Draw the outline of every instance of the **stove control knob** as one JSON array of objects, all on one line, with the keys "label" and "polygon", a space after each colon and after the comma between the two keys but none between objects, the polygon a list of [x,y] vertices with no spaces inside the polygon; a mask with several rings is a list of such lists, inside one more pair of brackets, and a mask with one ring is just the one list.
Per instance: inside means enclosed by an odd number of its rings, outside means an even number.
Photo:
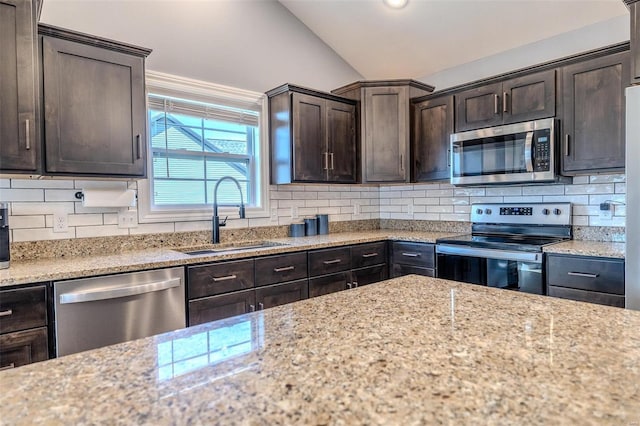
[{"label": "stove control knob", "polygon": [[481,215],[483,212],[483,210],[481,209],[477,209],[476,212],[476,214]]},{"label": "stove control knob", "polygon": [[545,207],[542,211],[543,216],[544,215],[548,215],[550,214],[550,210],[546,208]]},{"label": "stove control knob", "polygon": [[485,213],[490,215],[492,212],[492,210],[490,209],[485,209]]},{"label": "stove control knob", "polygon": [[561,210],[557,208],[553,210],[554,215],[559,215],[561,214]]}]

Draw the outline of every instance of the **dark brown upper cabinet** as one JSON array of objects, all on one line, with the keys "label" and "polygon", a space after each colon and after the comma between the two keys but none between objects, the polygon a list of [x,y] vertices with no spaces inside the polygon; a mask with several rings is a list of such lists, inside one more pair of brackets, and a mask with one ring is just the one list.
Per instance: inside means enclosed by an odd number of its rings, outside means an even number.
[{"label": "dark brown upper cabinet", "polygon": [[386,80],[382,81],[360,81],[334,90],[331,92],[360,102],[360,166],[362,182],[405,182],[409,180],[410,173],[410,98],[424,95],[433,91],[433,87],[428,85],[411,80]]},{"label": "dark brown upper cabinet", "polygon": [[550,117],[554,116],[556,111],[555,104],[556,83],[555,70],[552,69],[523,76],[500,82],[487,85],[457,93],[455,97],[455,128],[457,132],[505,124],[521,122]]},{"label": "dark brown upper cabinet", "polygon": [[631,46],[631,79],[633,84],[640,84],[640,2],[634,2],[629,5],[630,12],[631,34],[630,40]]},{"label": "dark brown upper cabinet", "polygon": [[425,100],[412,104],[412,132],[411,142],[412,182],[425,182],[450,178],[450,150],[449,146],[450,136],[454,131],[454,102],[453,95],[446,95],[441,97]]},{"label": "dark brown upper cabinet", "polygon": [[268,92],[270,129],[270,157],[271,183],[278,184],[313,182],[340,183],[357,183],[356,118],[356,102],[328,94],[292,85],[286,84]]},{"label": "dark brown upper cabinet", "polygon": [[45,155],[44,170],[46,174],[122,177],[146,177],[146,110],[144,68],[144,61],[150,50],[45,25],[39,25],[42,55],[42,75],[44,115],[43,119]]},{"label": "dark brown upper cabinet", "polygon": [[40,142],[37,121],[39,117],[38,110],[37,69],[36,6],[29,0],[0,0],[0,51],[2,55],[0,63],[0,173],[38,173],[40,168]]},{"label": "dark brown upper cabinet", "polygon": [[629,52],[622,52],[574,64],[562,68],[563,91],[563,119],[562,166],[563,174],[570,175],[604,172],[614,172],[624,170],[625,164],[625,98],[624,91],[630,80]]}]

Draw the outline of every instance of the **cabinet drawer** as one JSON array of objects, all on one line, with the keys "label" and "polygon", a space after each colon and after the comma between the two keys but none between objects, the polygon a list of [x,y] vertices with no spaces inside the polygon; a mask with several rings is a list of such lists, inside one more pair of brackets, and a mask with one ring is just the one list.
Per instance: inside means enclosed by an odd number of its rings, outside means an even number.
[{"label": "cabinet drawer", "polygon": [[421,275],[431,277],[435,277],[435,270],[431,268],[425,268],[408,265],[398,264],[393,264],[391,274],[393,278],[411,274]]},{"label": "cabinet drawer", "polygon": [[282,284],[277,284],[256,289],[256,300],[258,309],[265,309],[302,300],[308,298],[308,280],[306,279],[305,279]]},{"label": "cabinet drawer", "polygon": [[392,248],[392,263],[417,266],[423,268],[434,268],[434,245],[425,243],[394,242]]},{"label": "cabinet drawer", "polygon": [[307,256],[306,252],[297,253],[259,258],[255,260],[255,280],[256,286],[259,286],[301,279],[307,277]]},{"label": "cabinet drawer", "polygon": [[231,317],[247,313],[255,310],[255,290],[252,289],[218,296],[213,296],[191,301],[188,302],[189,316],[189,326],[195,325]]},{"label": "cabinet drawer", "polygon": [[190,299],[214,295],[251,288],[254,286],[254,259],[229,262],[225,262],[208,265],[188,267],[188,298]]},{"label": "cabinet drawer", "polygon": [[349,247],[342,247],[338,248],[334,248],[309,252],[309,256],[308,260],[309,264],[309,275],[312,276],[324,275],[347,270],[351,268],[350,261],[351,259]]},{"label": "cabinet drawer", "polygon": [[46,325],[47,321],[46,294],[46,286],[38,286],[29,288],[0,291],[0,333],[4,333],[38,327]]},{"label": "cabinet drawer", "polygon": [[386,251],[387,243],[385,242],[377,242],[373,243],[363,244],[351,247],[351,256],[352,268],[358,268],[386,263],[387,259],[387,249]]},{"label": "cabinet drawer", "polygon": [[625,290],[624,277],[624,261],[616,259],[607,259],[577,256],[569,256],[547,255],[547,267],[548,285],[555,286],[622,295],[624,295]]},{"label": "cabinet drawer", "polygon": [[47,331],[47,327],[41,327],[36,329],[14,332],[0,335],[0,370],[12,368],[32,363],[46,360],[49,358],[48,354]]},{"label": "cabinet drawer", "polygon": [[624,308],[625,304],[625,297],[620,295],[616,295],[605,293],[568,288],[563,287],[549,286],[548,291],[549,296],[573,300],[593,303],[611,306]]},{"label": "cabinet drawer", "polygon": [[361,286],[366,285],[385,280],[388,278],[388,269],[386,264],[370,267],[355,270],[351,271],[353,284],[357,286]]},{"label": "cabinet drawer", "polygon": [[347,272],[309,279],[309,297],[315,297],[340,291],[347,289],[347,285],[351,280],[351,274]]}]

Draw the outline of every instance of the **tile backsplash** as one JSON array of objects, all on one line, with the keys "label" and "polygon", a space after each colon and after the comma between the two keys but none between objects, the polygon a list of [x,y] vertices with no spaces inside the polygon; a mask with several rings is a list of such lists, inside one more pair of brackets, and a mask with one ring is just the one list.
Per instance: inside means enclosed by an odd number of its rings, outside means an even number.
[{"label": "tile backsplash", "polygon": [[[378,219],[461,222],[469,222],[471,204],[483,202],[573,202],[573,224],[582,227],[625,227],[626,180],[624,174],[575,177],[572,184],[561,184],[528,186],[456,187],[446,183],[396,185],[272,185],[269,189],[271,208],[277,210],[277,221],[272,217],[229,220],[228,228],[245,228],[286,225],[292,221],[292,209],[296,210],[299,217],[328,214],[331,222]],[[142,223],[133,228],[118,228],[117,208],[85,208],[74,196],[79,189],[105,186],[137,189],[137,181],[45,180],[15,179],[0,179],[0,201],[9,202],[11,234],[13,242],[30,241],[201,231],[210,230],[210,221]],[[53,233],[53,213],[67,213],[68,228],[66,232]],[[614,202],[613,218],[607,220],[600,217],[599,204],[606,201]]]}]

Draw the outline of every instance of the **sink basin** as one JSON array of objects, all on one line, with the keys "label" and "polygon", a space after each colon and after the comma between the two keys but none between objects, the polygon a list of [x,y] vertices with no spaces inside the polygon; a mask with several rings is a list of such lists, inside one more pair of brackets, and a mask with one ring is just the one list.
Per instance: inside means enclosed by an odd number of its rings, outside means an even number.
[{"label": "sink basin", "polygon": [[231,252],[263,248],[282,246],[286,246],[287,244],[268,241],[251,241],[247,242],[244,242],[232,244],[214,244],[205,246],[182,248],[175,250],[188,255],[203,255],[221,253]]}]

